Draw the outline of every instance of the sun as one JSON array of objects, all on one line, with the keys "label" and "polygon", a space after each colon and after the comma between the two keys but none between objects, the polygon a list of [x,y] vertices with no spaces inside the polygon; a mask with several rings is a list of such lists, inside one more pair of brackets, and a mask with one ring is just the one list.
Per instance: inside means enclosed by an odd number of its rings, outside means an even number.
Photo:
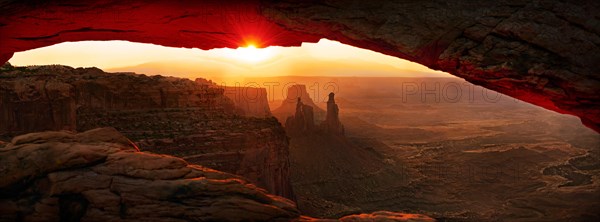
[{"label": "sun", "polygon": [[244,47],[240,47],[234,50],[231,55],[236,59],[240,60],[241,61],[252,63],[257,63],[268,60],[274,56],[274,51],[270,48],[257,48],[256,45],[252,44],[248,44],[248,45]]},{"label": "sun", "polygon": [[278,47],[272,47],[260,48],[260,44],[257,44],[253,42],[249,42],[235,49],[229,48],[223,48],[207,50],[212,53],[212,55],[223,58],[230,61],[238,64],[255,65],[269,61],[273,60],[273,58],[281,54],[281,49]]}]

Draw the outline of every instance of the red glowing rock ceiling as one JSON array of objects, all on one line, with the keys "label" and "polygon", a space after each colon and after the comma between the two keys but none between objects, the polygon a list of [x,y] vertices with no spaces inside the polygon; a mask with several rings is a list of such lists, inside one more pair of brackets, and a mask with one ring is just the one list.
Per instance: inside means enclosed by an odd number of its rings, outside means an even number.
[{"label": "red glowing rock ceiling", "polygon": [[260,47],[273,46],[297,46],[304,42],[317,42],[321,37],[420,63],[433,69],[445,71],[474,83],[554,111],[579,116],[588,127],[600,131],[600,42],[600,2],[586,1],[576,3],[545,1],[440,1],[378,2],[341,0],[324,2],[320,1],[144,1],[140,0],[118,1],[111,0],[67,1],[6,1],[0,4],[0,62],[8,61],[14,53],[68,41],[97,40],[124,40],[169,46],[206,49],[226,47],[235,48],[252,43]]}]

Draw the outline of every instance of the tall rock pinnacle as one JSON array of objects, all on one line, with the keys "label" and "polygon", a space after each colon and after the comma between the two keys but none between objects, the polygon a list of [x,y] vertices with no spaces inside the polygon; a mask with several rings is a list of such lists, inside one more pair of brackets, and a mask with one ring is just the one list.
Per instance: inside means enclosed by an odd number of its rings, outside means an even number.
[{"label": "tall rock pinnacle", "polygon": [[315,127],[314,120],[315,122],[315,116],[313,107],[304,103],[301,97],[297,98],[296,108],[293,116],[290,116],[286,119],[285,124],[286,131],[291,134],[301,134],[307,132],[313,132],[320,131],[332,135],[345,135],[344,128],[339,119],[339,109],[334,98],[335,93],[330,93],[327,105],[326,117],[324,121],[320,123],[319,127]]},{"label": "tall rock pinnacle", "polygon": [[334,134],[344,135],[344,128],[339,119],[339,109],[336,103],[335,102],[335,97],[334,99],[335,93],[331,92],[328,99],[327,104],[327,111],[326,120],[320,126],[328,132]]}]

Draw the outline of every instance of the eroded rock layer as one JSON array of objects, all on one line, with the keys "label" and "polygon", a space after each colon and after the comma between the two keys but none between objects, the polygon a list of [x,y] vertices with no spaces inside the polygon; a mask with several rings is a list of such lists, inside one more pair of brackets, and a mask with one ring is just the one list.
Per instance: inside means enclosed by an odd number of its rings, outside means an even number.
[{"label": "eroded rock layer", "polygon": [[144,151],[173,155],[184,158],[189,162],[244,176],[254,183],[275,194],[291,198],[293,194],[289,182],[288,142],[284,130],[274,118],[255,118],[238,115],[235,111],[233,102],[223,95],[223,89],[185,79],[169,77],[139,75],[131,73],[106,73],[96,68],[73,68],[59,65],[45,66],[15,67],[6,64],[0,71],[0,138],[7,139],[18,134],[48,130],[61,130],[84,131],[100,127],[114,127],[133,140]]},{"label": "eroded rock layer", "polygon": [[194,47],[204,49],[224,47],[236,48],[251,42],[261,47],[273,45],[293,46],[326,38],[420,63],[434,69],[443,70],[476,84],[555,111],[579,116],[587,126],[600,132],[600,69],[597,64],[600,59],[600,1],[539,1],[516,0],[498,1],[494,0],[478,1],[356,1],[352,0],[312,1],[293,0],[289,1],[152,1],[84,1],[62,0],[49,2],[31,1],[4,1],[0,6],[0,63],[7,61],[14,53],[67,41],[96,40],[125,40],[179,47]]}]

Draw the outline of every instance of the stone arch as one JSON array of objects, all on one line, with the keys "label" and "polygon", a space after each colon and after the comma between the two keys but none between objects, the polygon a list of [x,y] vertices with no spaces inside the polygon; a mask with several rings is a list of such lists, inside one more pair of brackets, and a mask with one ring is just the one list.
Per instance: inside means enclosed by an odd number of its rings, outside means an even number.
[{"label": "stone arch", "polygon": [[124,40],[169,46],[207,49],[225,47],[234,48],[251,42],[259,47],[274,46],[296,46],[304,42],[317,42],[321,37],[409,60],[458,76],[470,82],[554,111],[578,116],[586,126],[600,132],[600,68],[597,64],[600,59],[600,22],[596,15],[600,14],[600,1],[569,2],[512,0],[508,1],[392,1],[388,2],[341,0],[323,2],[258,0],[250,1],[157,1],[149,2],[141,0],[123,1],[112,0],[104,1],[96,0],[84,1],[62,0],[49,2],[12,0],[0,4],[0,62],[8,61],[14,53],[68,41],[95,40]]}]

